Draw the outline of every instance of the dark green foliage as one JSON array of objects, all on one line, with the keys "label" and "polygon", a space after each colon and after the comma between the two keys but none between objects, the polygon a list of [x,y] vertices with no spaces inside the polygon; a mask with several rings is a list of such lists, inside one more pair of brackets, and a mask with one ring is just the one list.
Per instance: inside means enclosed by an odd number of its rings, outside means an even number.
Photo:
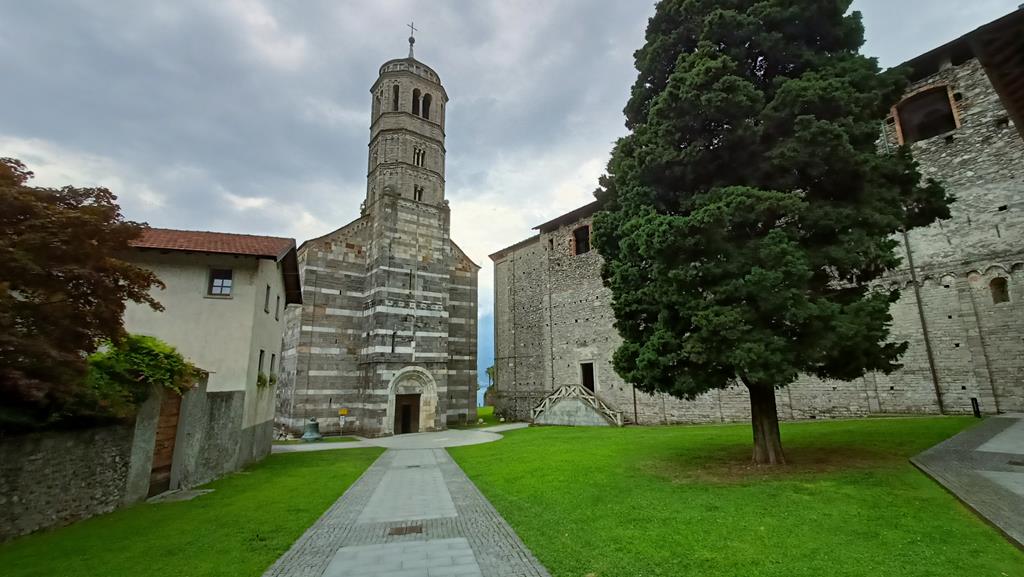
[{"label": "dark green foliage", "polygon": [[882,118],[906,87],[902,71],[880,72],[875,60],[858,54],[864,35],[859,12],[847,13],[850,0],[662,0],[648,26],[646,45],[635,54],[639,75],[625,112],[631,133],[618,142],[597,196],[603,205],[595,220],[595,244],[605,259],[604,278],[613,293],[617,328],[625,340],[613,359],[616,371],[641,390],[689,398],[742,381],[749,388],[770,389],[790,384],[800,373],[849,380],[871,371],[894,371],[907,344],[889,342],[890,306],[897,293],[870,291],[869,282],[899,264],[893,233],[948,217],[949,198],[935,182],[923,183],[907,150],[881,155],[876,147]]},{"label": "dark green foliage", "polygon": [[152,273],[117,258],[142,231],[144,226],[124,219],[114,196],[108,189],[64,187],[59,190],[27,186],[32,175],[20,161],[0,157],[0,264],[0,430],[15,430],[49,423],[69,410],[68,404],[80,396],[86,372],[86,356],[96,350],[96,343],[104,339],[117,340],[123,336],[122,318],[126,301],[145,303],[160,311],[160,305],[149,295],[149,288],[163,285]]},{"label": "dark green foliage", "polygon": [[201,373],[197,368],[183,358],[174,347],[153,337],[137,335],[129,335],[116,344],[108,342],[100,352],[95,353],[89,357],[86,385],[70,408],[68,416],[102,418],[126,418],[134,415],[138,405],[148,397],[154,385],[182,394],[194,385]]}]

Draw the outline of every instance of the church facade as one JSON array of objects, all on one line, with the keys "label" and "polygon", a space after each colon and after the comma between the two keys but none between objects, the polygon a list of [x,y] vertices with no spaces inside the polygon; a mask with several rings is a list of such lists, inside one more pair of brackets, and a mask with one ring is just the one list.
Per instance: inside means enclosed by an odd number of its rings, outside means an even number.
[{"label": "church facade", "polygon": [[[912,86],[881,126],[880,152],[891,153],[897,145],[908,144],[924,175],[938,180],[958,199],[952,206],[952,218],[899,237],[903,265],[880,281],[885,288],[901,288],[901,297],[893,306],[892,339],[909,342],[902,369],[890,375],[870,374],[849,383],[805,377],[776,393],[780,417],[791,419],[915,413],[972,413],[975,401],[983,413],[1024,411],[1024,72],[1015,59],[1024,51],[1024,9],[907,62],[914,71]],[[537,410],[567,397],[572,389],[607,417],[606,421],[647,424],[732,421],[749,419],[749,399],[743,386],[711,392],[691,402],[637,391],[615,373],[610,360],[621,341],[614,327],[610,292],[600,278],[601,258],[590,246],[589,235],[596,202],[537,226],[537,235],[490,255],[495,267],[495,403],[497,412],[522,419],[546,422]]]},{"label": "church facade", "polygon": [[435,70],[413,58],[411,39],[409,58],[386,61],[372,87],[367,193],[358,219],[324,236],[306,241],[297,249],[304,303],[287,310],[280,379],[277,389],[276,425],[290,433],[301,433],[305,422],[315,417],[323,433],[343,432],[374,436],[445,429],[448,424],[476,421],[477,275],[479,268],[450,238],[450,210],[445,195],[445,120],[448,97]]}]

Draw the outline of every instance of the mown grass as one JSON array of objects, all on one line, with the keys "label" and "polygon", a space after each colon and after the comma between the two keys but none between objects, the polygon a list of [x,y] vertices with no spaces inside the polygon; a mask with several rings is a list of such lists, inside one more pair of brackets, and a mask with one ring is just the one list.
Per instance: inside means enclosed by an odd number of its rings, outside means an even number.
[{"label": "mown grass", "polygon": [[478,422],[468,423],[465,425],[449,425],[449,428],[464,429],[477,428],[501,424],[494,414],[494,406],[482,406],[477,408],[477,419],[483,421],[482,423]]},{"label": "mown grass", "polygon": [[259,577],[345,490],[383,451],[376,448],[272,455],[253,467],[203,486],[214,491],[189,501],[138,505],[52,531],[27,536],[0,546],[0,573],[6,577],[118,577],[122,576],[171,577]]},{"label": "mown grass", "polygon": [[549,427],[510,431],[497,443],[449,449],[452,455],[555,577],[766,576],[923,576],[1024,577],[1024,555],[938,485],[908,463],[907,458],[971,425],[971,418],[899,418],[783,424],[783,439],[791,465],[773,471],[749,466],[750,425],[594,429]]}]

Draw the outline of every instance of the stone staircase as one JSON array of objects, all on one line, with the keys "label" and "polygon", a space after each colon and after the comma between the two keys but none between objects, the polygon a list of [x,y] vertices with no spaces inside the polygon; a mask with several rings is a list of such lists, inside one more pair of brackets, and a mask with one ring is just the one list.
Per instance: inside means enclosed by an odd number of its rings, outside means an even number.
[{"label": "stone staircase", "polygon": [[584,425],[600,425],[606,423],[587,422],[587,415],[583,415],[581,420],[578,410],[575,415],[567,415],[571,418],[565,418],[566,414],[554,415],[556,406],[569,403],[591,410],[600,418],[607,421],[607,425],[622,427],[624,423],[622,413],[612,408],[591,391],[580,385],[565,385],[555,390],[541,401],[536,407],[531,410],[531,419],[534,423],[543,424]]}]

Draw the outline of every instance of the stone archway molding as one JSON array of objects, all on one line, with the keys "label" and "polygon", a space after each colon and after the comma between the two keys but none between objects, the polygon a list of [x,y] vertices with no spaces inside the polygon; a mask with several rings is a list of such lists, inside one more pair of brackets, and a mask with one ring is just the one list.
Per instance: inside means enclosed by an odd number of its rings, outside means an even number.
[{"label": "stone archway molding", "polygon": [[394,427],[395,413],[395,396],[401,394],[420,394],[419,432],[424,432],[438,430],[437,419],[438,394],[436,381],[430,372],[419,366],[407,366],[396,372],[389,383],[387,411],[383,428],[386,435],[395,435]]}]

